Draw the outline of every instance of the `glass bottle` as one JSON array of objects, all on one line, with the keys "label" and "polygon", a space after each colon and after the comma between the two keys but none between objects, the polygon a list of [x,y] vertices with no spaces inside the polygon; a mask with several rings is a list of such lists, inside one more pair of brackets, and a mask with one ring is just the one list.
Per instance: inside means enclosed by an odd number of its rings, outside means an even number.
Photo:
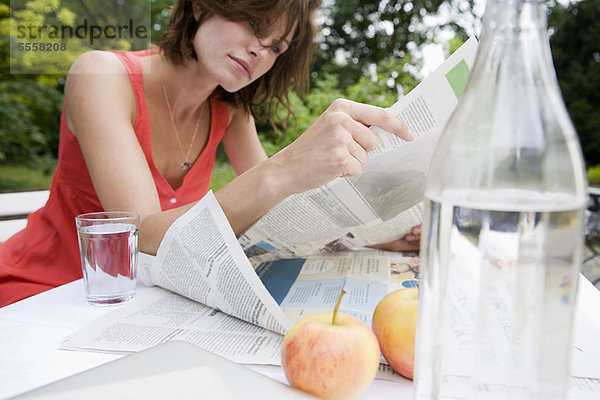
[{"label": "glass bottle", "polygon": [[414,384],[416,399],[566,399],[572,335],[572,325],[579,269],[583,249],[586,182],[580,146],[560,94],[551,58],[546,22],[546,3],[542,0],[488,0],[478,52],[467,86],[436,147],[428,175],[421,247],[421,273]]}]

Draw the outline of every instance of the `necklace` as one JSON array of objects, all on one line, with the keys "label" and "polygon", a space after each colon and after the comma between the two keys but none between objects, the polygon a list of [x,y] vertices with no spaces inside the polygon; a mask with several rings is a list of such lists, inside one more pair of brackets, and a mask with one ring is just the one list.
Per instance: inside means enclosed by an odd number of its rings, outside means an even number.
[{"label": "necklace", "polygon": [[188,148],[186,153],[184,153],[183,147],[175,122],[174,117],[168,96],[164,83],[162,73],[162,55],[159,61],[159,69],[160,81],[163,92],[167,105],[168,110],[172,124],[176,137],[178,145],[184,160],[180,167],[184,170],[187,170],[191,168],[192,164],[189,160],[190,151],[195,141],[200,122],[200,118],[199,116]]}]

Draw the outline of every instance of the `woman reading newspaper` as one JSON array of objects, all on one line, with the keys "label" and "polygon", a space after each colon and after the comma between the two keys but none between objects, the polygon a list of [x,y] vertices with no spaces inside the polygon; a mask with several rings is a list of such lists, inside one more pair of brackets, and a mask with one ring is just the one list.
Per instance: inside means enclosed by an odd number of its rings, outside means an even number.
[{"label": "woman reading newspaper", "polygon": [[[315,32],[314,19],[320,0],[180,0],[174,5],[169,24],[158,48],[146,51],[124,52],[92,51],[79,57],[69,71],[61,120],[59,159],[46,206],[30,216],[27,227],[0,246],[0,307],[82,277],[74,217],[85,212],[117,210],[134,211],[141,215],[140,250],[154,255],[169,225],[207,193],[217,145],[222,143],[238,177],[215,194],[235,233],[240,234],[259,218],[289,195],[318,187],[336,178],[358,174],[367,160],[367,152],[378,146],[378,137],[367,126],[376,125],[405,139],[410,138],[406,125],[379,108],[344,100],[335,101],[297,140],[269,159],[261,147],[254,123],[254,106],[261,105],[272,114],[279,104],[287,105],[287,91],[293,86],[302,93],[306,88]],[[416,232],[383,247],[391,249],[417,248],[420,235]]]}]

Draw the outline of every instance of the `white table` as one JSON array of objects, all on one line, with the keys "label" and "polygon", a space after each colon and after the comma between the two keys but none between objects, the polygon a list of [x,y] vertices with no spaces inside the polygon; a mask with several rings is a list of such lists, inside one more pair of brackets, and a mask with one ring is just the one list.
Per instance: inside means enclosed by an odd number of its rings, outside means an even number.
[{"label": "white table", "polygon": [[[121,357],[123,355],[77,351],[58,350],[62,340],[112,309],[88,305],[84,298],[83,280],[79,280],[0,309],[0,399],[5,399]],[[582,348],[582,354],[574,354],[573,373],[584,371],[586,376],[594,376],[600,379],[600,344],[597,340],[600,336],[600,293],[586,279],[581,277],[576,329],[576,341]],[[375,380],[360,399],[411,398],[412,386],[410,381],[398,382]],[[253,366],[252,368],[275,379],[286,382],[285,377],[280,367],[266,366]],[[589,395],[578,393],[573,399],[600,399],[598,391],[600,385],[596,379],[592,384]],[[137,290],[144,290],[144,286],[139,286]]]}]

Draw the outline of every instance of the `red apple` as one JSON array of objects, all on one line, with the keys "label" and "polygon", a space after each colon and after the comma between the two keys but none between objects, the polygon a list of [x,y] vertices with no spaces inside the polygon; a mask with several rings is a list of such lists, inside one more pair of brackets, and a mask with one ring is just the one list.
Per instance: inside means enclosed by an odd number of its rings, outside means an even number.
[{"label": "red apple", "polygon": [[413,379],[415,340],[418,306],[418,288],[397,289],[384,297],[377,306],[373,314],[372,327],[379,342],[382,354],[394,370],[408,379]]},{"label": "red apple", "polygon": [[380,358],[380,352],[377,340],[371,329],[359,319],[349,315],[337,312],[343,291],[333,312],[305,317],[296,323],[284,337],[281,351],[283,368],[286,376],[291,385],[323,399],[352,399],[361,394],[372,382],[378,370]]}]

